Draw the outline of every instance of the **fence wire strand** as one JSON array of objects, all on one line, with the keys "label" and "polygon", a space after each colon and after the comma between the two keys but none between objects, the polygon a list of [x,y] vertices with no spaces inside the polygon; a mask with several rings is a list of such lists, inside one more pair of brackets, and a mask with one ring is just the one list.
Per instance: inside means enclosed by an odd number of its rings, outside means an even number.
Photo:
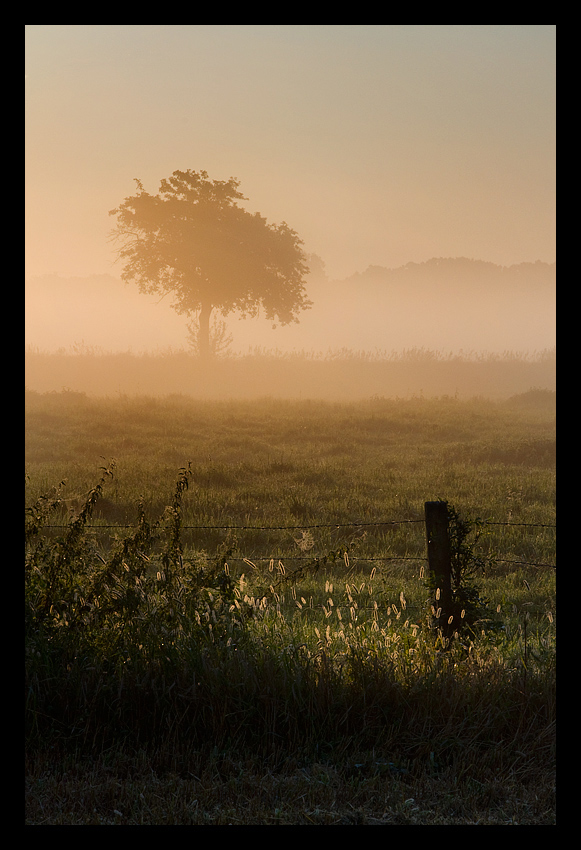
[{"label": "fence wire strand", "polygon": [[[295,525],[273,526],[225,525],[199,525],[181,524],[181,530],[214,531],[304,531],[316,529],[375,528],[400,525],[425,523],[425,519],[400,519],[368,522],[306,524]],[[556,524],[486,520],[481,523],[486,526],[496,526],[556,529]],[[404,561],[422,561],[427,562],[427,556],[379,556],[367,557],[361,556],[356,559],[371,562]],[[518,565],[523,565],[540,568],[556,569],[556,564],[551,564],[527,561],[522,559],[494,558],[494,562]],[[136,524],[87,524],[86,528],[97,529],[125,529],[134,528]],[[313,560],[312,556],[287,554],[274,556],[280,560]],[[62,529],[69,528],[66,524],[44,525],[43,529]],[[269,561],[273,558],[257,556],[254,561]],[[173,526],[167,525],[160,525],[158,530],[168,530]],[[205,560],[212,560],[209,556]]]},{"label": "fence wire strand", "polygon": [[[268,531],[283,530],[305,530],[326,528],[330,529],[364,527],[374,527],[403,524],[424,523],[425,519],[408,519],[404,520],[389,520],[369,522],[335,523],[326,523],[310,525],[306,524],[278,526],[230,525],[197,525],[181,524],[181,529],[198,530],[240,530],[255,531],[264,530]],[[489,525],[515,527],[549,528],[556,529],[556,524],[546,524],[504,521],[483,521],[481,525]],[[96,525],[87,523],[85,527],[101,529],[110,528],[133,528],[135,524],[125,524],[117,523]],[[60,529],[67,528],[68,524],[47,524],[42,528]],[[167,529],[173,527],[168,525],[158,526],[158,528]]]}]

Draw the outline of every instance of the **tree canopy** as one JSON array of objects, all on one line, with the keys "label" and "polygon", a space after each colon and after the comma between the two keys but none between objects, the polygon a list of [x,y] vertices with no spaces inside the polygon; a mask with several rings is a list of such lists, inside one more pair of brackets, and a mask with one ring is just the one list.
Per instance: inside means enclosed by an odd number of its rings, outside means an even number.
[{"label": "tree canopy", "polygon": [[299,312],[312,306],[306,296],[304,277],[309,271],[299,236],[284,222],[278,225],[270,224],[258,213],[249,213],[236,202],[247,199],[239,192],[239,181],[233,178],[226,181],[210,181],[207,171],[174,171],[170,178],[162,179],[158,195],[148,194],[136,178],[137,194],[125,199],[120,206],[108,213],[117,217],[117,225],[111,236],[122,244],[117,254],[124,263],[122,278],[125,282],[135,282],[143,293],[173,294],[173,307],[179,313],[199,315],[198,348],[201,355],[209,354],[209,321],[213,308],[225,315],[236,310],[244,316],[256,316],[261,307],[269,320],[285,325],[297,321]]}]

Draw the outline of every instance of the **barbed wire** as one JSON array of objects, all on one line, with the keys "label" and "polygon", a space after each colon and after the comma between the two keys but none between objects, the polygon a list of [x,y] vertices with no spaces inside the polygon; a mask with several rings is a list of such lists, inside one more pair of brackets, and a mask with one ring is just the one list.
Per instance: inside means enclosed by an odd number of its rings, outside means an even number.
[{"label": "barbed wire", "polygon": [[[317,529],[375,528],[408,524],[425,524],[424,518],[340,523],[325,523],[271,526],[241,525],[196,525],[184,524],[180,526],[182,530],[201,531],[305,531]],[[556,529],[556,524],[484,520],[481,525],[513,527]],[[355,559],[374,563],[393,561],[428,561],[427,556],[362,556]],[[556,565],[519,559],[494,558],[494,562],[543,568],[556,569]],[[312,555],[281,554],[281,555],[253,557],[255,561],[292,560],[296,561],[313,559]],[[130,524],[108,523],[106,524],[86,524],[86,528],[97,530],[135,528],[135,523]],[[42,529],[68,529],[68,524],[46,524]],[[156,527],[161,531],[171,529],[171,525],[164,524]],[[243,556],[232,560],[251,561]],[[213,557],[207,556],[205,560],[210,561]]]},{"label": "barbed wire", "polygon": [[[232,555],[232,560],[241,560],[252,563],[252,561],[276,561],[291,560],[295,561],[304,560],[311,561],[319,556],[314,556],[287,554],[280,554],[272,556],[255,556],[252,558],[241,556],[238,558]],[[421,561],[428,562],[427,556],[356,556],[350,555],[349,560],[354,561],[379,562],[380,561]],[[208,560],[213,560],[212,556],[208,556]]]},{"label": "barbed wire", "polygon": [[[277,526],[231,525],[199,525],[181,524],[181,529],[186,530],[240,530],[249,531],[306,530],[326,528],[330,529],[385,526],[390,525],[425,523],[425,519],[409,519],[405,520],[390,520],[370,522],[330,523],[290,525]],[[527,527],[556,529],[556,524],[548,524],[505,521],[482,521],[481,525],[490,525],[514,527]],[[111,528],[126,529],[135,527],[135,523],[113,523],[96,525],[87,523],[85,528],[104,529]],[[69,528],[68,524],[46,524],[42,528],[59,529]],[[172,525],[162,525],[157,528],[165,529],[172,528]]]},{"label": "barbed wire", "polygon": [[527,523],[523,522],[519,522],[507,521],[503,522],[499,521],[483,521],[482,524],[485,525],[517,526],[532,527],[545,528],[549,528],[556,529],[556,524]]},{"label": "barbed wire", "polygon": [[[289,561],[313,561],[318,556],[311,556],[288,554],[279,554],[272,556],[254,556],[251,558],[244,556],[232,556],[229,560],[233,561],[240,560],[252,566],[256,566],[254,562]],[[392,561],[400,562],[405,561],[420,561],[428,564],[428,556],[350,556],[349,560],[351,564],[357,562],[361,561],[374,563]],[[493,557],[492,559],[493,563],[503,563],[519,565],[525,565],[534,567],[556,569],[556,564],[551,564],[539,562],[532,562],[520,559],[512,559]],[[207,561],[213,561],[214,557],[208,555],[203,559]]]},{"label": "barbed wire", "polygon": [[556,564],[551,564],[536,562],[531,562],[523,560],[517,559],[513,559],[495,558],[494,560],[499,563],[520,564],[535,567],[556,569]]}]

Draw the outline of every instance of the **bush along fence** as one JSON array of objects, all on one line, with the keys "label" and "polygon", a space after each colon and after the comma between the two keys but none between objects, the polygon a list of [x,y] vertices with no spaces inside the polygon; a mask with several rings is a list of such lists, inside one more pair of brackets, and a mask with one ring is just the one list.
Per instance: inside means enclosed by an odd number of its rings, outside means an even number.
[{"label": "bush along fence", "polygon": [[[114,615],[121,623],[128,614],[137,614],[144,621],[147,610],[159,611],[160,593],[166,601],[170,620],[183,615],[189,619],[201,603],[210,604],[218,617],[227,613],[235,598],[235,588],[228,563],[242,556],[226,541],[212,560],[201,554],[184,557],[183,530],[209,526],[187,526],[182,523],[182,499],[192,473],[189,467],[180,470],[172,502],[158,521],[148,522],[143,504],[138,505],[138,522],[124,539],[117,537],[107,557],[95,549],[94,542],[84,530],[103,528],[89,523],[106,481],[113,473],[113,465],[102,470],[104,475],[66,526],[49,525],[50,517],[63,505],[57,491],[40,497],[26,512],[26,552],[25,569],[27,622],[29,626],[73,625],[75,629],[95,628],[103,617]],[[462,518],[454,507],[441,500],[425,502],[423,519],[358,523],[352,525],[396,526],[402,522],[425,523],[427,557],[397,558],[391,560],[427,561],[427,572],[422,570],[429,591],[428,612],[435,632],[445,646],[458,634],[480,629],[483,622],[493,629],[496,622],[473,579],[485,566],[485,558],[476,554],[475,545],[484,525],[514,525]],[[301,547],[303,551],[299,568],[286,572],[280,560],[277,581],[269,574],[264,588],[255,590],[255,599],[264,599],[275,594],[281,586],[294,584],[307,576],[349,563],[348,547],[340,545],[320,557],[307,556],[308,546]],[[55,528],[66,529],[65,534],[53,540],[40,532]],[[256,527],[236,526],[215,526],[222,529],[256,531]],[[304,526],[283,526],[284,530],[303,528],[303,541],[309,537]],[[256,566],[248,558],[241,558],[247,565]],[[342,526],[318,525],[319,528],[338,528]],[[547,564],[531,564],[536,567],[553,567]],[[390,558],[368,559],[386,561]]]}]

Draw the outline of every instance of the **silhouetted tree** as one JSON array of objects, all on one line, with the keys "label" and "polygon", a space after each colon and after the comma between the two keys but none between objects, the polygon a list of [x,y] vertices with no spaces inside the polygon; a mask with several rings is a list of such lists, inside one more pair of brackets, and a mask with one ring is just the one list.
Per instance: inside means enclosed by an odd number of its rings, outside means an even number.
[{"label": "silhouetted tree", "polygon": [[158,195],[150,195],[136,178],[137,192],[108,214],[117,216],[117,225],[111,236],[122,242],[118,255],[125,262],[122,280],[136,282],[142,293],[174,294],[173,308],[179,313],[198,315],[198,349],[201,357],[209,354],[209,321],[214,307],[224,315],[237,310],[244,316],[256,316],[261,306],[267,318],[283,325],[298,321],[298,312],[312,306],[306,295],[303,278],[309,271],[298,235],[285,223],[271,226],[259,213],[251,214],[238,205],[237,201],[247,199],[238,191],[239,181],[233,178],[226,181],[211,181],[206,171],[174,171],[170,178],[162,180]]}]

